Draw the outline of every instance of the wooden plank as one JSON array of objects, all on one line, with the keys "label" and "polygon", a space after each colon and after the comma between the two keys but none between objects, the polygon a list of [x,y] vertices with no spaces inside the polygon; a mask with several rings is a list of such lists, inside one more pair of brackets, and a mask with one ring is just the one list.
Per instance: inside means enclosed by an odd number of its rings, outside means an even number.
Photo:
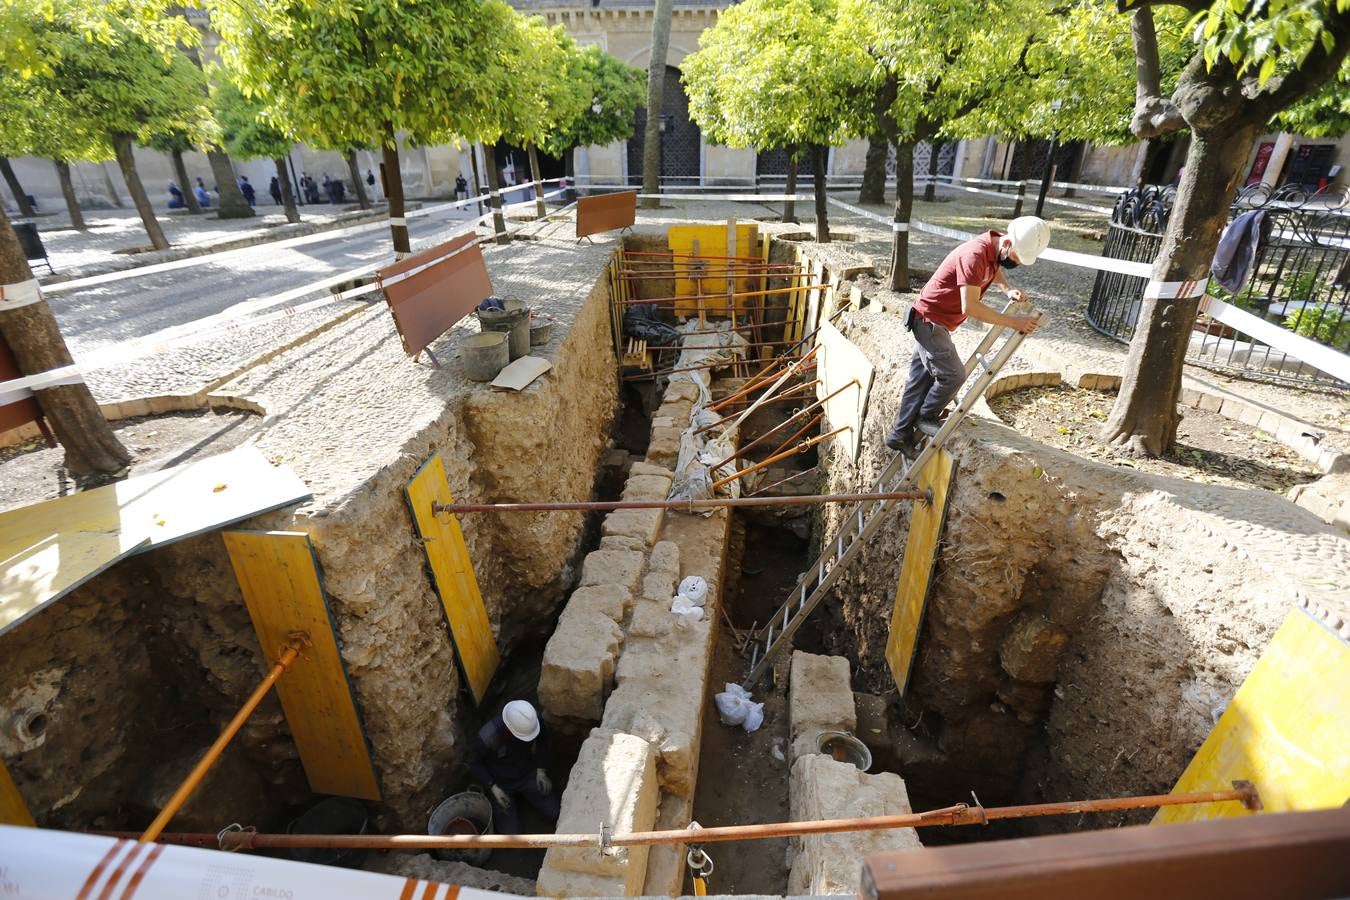
[{"label": "wooden plank", "polygon": [[459,663],[475,703],[481,703],[500,662],[499,652],[458,519],[452,514],[433,515],[433,501],[449,505],[454,502],[440,457],[433,454],[408,484],[405,492],[419,536],[423,543],[450,630]]},{"label": "wooden plank", "polygon": [[[856,460],[859,452],[867,401],[874,376],[874,368],[866,355],[831,324],[825,321],[816,333],[817,358],[817,398],[822,399],[839,392],[825,403],[823,412],[832,429],[845,427],[850,429],[835,437],[850,459]],[[844,389],[856,381],[856,387]]]},{"label": "wooden plank", "polygon": [[310,491],[289,468],[272,466],[255,447],[242,447],[229,452],[50,501],[0,513],[0,634],[12,627],[124,557],[308,499]]},{"label": "wooden plank", "polygon": [[35,822],[24,799],[19,791],[3,761],[0,759],[0,824],[29,827],[37,827]]},{"label": "wooden plank", "polygon": [[292,631],[306,631],[312,643],[275,686],[313,792],[378,801],[380,794],[366,738],[338,645],[331,615],[321,583],[309,535],[302,532],[275,532],[234,530],[222,535],[265,659],[272,664]]},{"label": "wooden plank", "polygon": [[955,460],[944,450],[938,449],[919,475],[917,486],[920,490],[932,490],[932,503],[916,502],[913,506],[906,545],[897,585],[892,618],[886,651],[886,658],[899,692],[905,694],[912,668],[926,604],[931,591],[941,533],[945,522],[949,496],[956,469]]},{"label": "wooden plank", "polygon": [[576,222],[576,235],[578,239],[597,233],[635,225],[637,191],[627,191],[606,194],[582,197],[578,199]]},{"label": "wooden plank", "polygon": [[[1173,793],[1228,789],[1234,780],[1248,780],[1257,786],[1265,812],[1291,812],[1343,806],[1350,798],[1350,646],[1303,610],[1296,608],[1291,611],[1175,785]],[[1154,824],[1253,815],[1239,804],[1164,807],[1154,816]]]}]

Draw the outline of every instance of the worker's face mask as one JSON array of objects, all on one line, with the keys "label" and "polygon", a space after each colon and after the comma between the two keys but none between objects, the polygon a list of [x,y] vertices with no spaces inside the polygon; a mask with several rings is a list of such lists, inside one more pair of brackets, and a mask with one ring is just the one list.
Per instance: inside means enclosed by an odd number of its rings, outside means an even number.
[{"label": "worker's face mask", "polygon": [[1006,247],[999,250],[999,263],[1002,268],[1007,269],[1015,269],[1021,264],[1011,258],[1011,247]]}]

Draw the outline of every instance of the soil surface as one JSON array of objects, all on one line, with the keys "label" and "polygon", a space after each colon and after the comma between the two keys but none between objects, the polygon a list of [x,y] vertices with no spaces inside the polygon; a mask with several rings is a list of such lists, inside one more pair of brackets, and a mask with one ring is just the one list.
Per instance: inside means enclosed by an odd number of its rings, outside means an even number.
[{"label": "soil surface", "polygon": [[[128,419],[113,423],[113,430],[134,457],[130,475],[139,475],[224,452],[239,446],[260,429],[262,419],[255,414],[238,411],[215,412],[207,410]],[[0,512],[70,494],[80,489],[75,478],[63,466],[64,452],[60,447],[48,448],[42,440],[35,440],[0,450]]]},{"label": "soil surface", "polygon": [[1295,485],[1318,480],[1323,472],[1267,433],[1214,412],[1188,408],[1179,427],[1176,446],[1161,459],[1135,459],[1102,444],[1096,435],[1114,403],[1116,394],[1064,386],[1028,388],[1007,393],[989,401],[990,407],[1000,418],[1031,439],[1107,464],[1176,477],[1203,483],[1265,490],[1282,494]]}]

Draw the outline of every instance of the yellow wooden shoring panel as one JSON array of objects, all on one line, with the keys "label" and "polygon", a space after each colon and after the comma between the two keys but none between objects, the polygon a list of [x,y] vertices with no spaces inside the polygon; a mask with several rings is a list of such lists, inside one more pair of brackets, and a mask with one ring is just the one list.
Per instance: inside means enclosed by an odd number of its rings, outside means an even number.
[{"label": "yellow wooden shoring panel", "polygon": [[851,459],[856,461],[859,451],[867,401],[874,376],[874,368],[866,355],[829,322],[822,322],[815,339],[815,345],[819,348],[816,355],[817,398],[823,400],[856,380],[857,386],[843,391],[826,402],[823,411],[831,429],[845,427],[849,429],[835,438]]},{"label": "yellow wooden shoring panel", "polygon": [[451,514],[433,514],[433,503],[449,504],[454,503],[440,456],[434,454],[421,468],[406,488],[406,496],[429,561],[438,593],[446,615],[457,656],[475,703],[481,703],[500,662],[499,652],[458,518]]},{"label": "yellow wooden shoring panel", "polygon": [[36,824],[24,800],[3,761],[0,759],[0,824],[17,826],[36,827]]},{"label": "yellow wooden shoring panel", "polygon": [[897,586],[892,620],[886,650],[886,658],[899,692],[903,695],[907,687],[937,560],[937,551],[945,518],[950,491],[956,469],[955,461],[945,450],[939,449],[920,473],[917,486],[920,490],[929,489],[934,494],[931,504],[918,501],[913,504],[907,541]]},{"label": "yellow wooden shoring panel", "polygon": [[[760,244],[759,255],[765,265],[764,274],[758,280],[757,285],[758,289],[763,290],[768,289],[770,282],[767,266],[770,260],[772,240],[770,234],[765,233],[760,236]],[[752,320],[753,324],[762,326],[767,320],[766,309],[768,298],[761,296],[756,299]],[[752,330],[751,342],[768,342],[770,329],[761,327]],[[773,348],[766,345],[759,348],[759,352],[750,354],[762,362],[767,360],[772,354]]]},{"label": "yellow wooden shoring panel", "polygon": [[313,792],[378,801],[380,794],[366,739],[342,659],[308,533],[234,530],[222,535],[267,664],[274,663],[290,632],[305,631],[313,643],[277,682],[276,690]]},{"label": "yellow wooden shoring panel", "polygon": [[[1197,753],[1177,781],[1173,793],[1229,789],[1233,780],[1249,780],[1256,786],[1265,812],[1303,811],[1339,807],[1350,801],[1350,646],[1300,608],[1291,611]],[[1154,824],[1252,815],[1238,803],[1167,806],[1154,815]]]},{"label": "yellow wooden shoring panel", "polygon": [[[741,224],[735,228],[736,242],[729,252],[728,246],[729,228],[725,225],[683,225],[671,226],[668,231],[668,246],[671,253],[712,257],[738,256],[749,257],[754,255],[758,238],[758,226]],[[695,260],[677,258],[672,260],[677,276],[675,280],[675,296],[680,297],[726,293],[728,278],[713,276],[697,279],[687,277]],[[708,299],[703,305],[705,314],[722,317],[728,315],[728,302]],[[675,311],[677,316],[685,317],[699,314],[698,301],[677,301]],[[723,271],[731,266],[731,259],[709,259],[703,264],[708,270]],[[754,290],[755,277],[742,276],[734,280],[741,291]],[[744,313],[748,307],[749,299],[743,298],[736,301],[738,313]]]},{"label": "yellow wooden shoring panel", "polygon": [[232,451],[53,500],[0,513],[0,632],[14,625],[126,556],[220,527],[310,497],[310,491],[289,468],[272,466],[255,447],[242,447]]},{"label": "yellow wooden shoring panel", "polygon": [[[804,290],[798,289],[787,294],[788,300],[788,333],[786,340],[795,342],[801,340],[804,333],[802,329],[804,313]],[[790,287],[799,288],[807,283],[806,276],[793,274]],[[800,247],[794,247],[794,255],[793,259],[798,269],[802,266],[803,255]]]}]

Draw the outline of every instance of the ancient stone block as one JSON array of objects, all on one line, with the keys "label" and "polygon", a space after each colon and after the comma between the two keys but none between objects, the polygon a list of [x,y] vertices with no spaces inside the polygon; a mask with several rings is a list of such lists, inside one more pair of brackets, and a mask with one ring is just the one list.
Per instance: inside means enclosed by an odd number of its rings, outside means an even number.
[{"label": "ancient stone block", "polygon": [[645,557],[641,551],[597,550],[588,554],[583,561],[579,586],[610,584],[621,585],[631,593],[637,589]]},{"label": "ancient stone block", "polygon": [[670,634],[674,625],[674,616],[668,609],[669,598],[664,602],[653,601],[645,595],[636,603],[631,621],[628,627],[629,638],[640,637],[661,640]]},{"label": "ancient stone block", "polygon": [[[686,868],[687,845],[658,845],[652,847],[649,853],[646,879],[642,894],[647,897],[678,897],[683,894],[684,876]],[[688,827],[693,817],[693,802],[691,798],[662,793],[654,830],[675,830]]]},{"label": "ancient stone block", "polygon": [[647,452],[647,459],[650,463],[673,467],[678,459],[682,429],[674,426],[658,426],[654,424],[652,430]]},{"label": "ancient stone block", "polygon": [[546,853],[545,864],[539,874],[536,884],[536,895],[542,897],[613,897],[624,896],[625,883],[622,878],[583,873],[559,869],[548,865],[548,857]]},{"label": "ancient stone block", "polygon": [[646,475],[650,475],[663,477],[669,480],[674,478],[674,474],[671,469],[645,461],[635,461],[632,466],[629,473],[630,476]]},{"label": "ancient stone block", "polygon": [[642,542],[644,548],[654,543],[659,535],[665,511],[661,509],[623,509],[610,512],[605,518],[602,525],[602,535],[622,535],[632,537]]},{"label": "ancient stone block", "polygon": [[600,612],[579,612],[574,614],[565,611],[545,648],[538,685],[539,702],[547,714],[555,718],[571,718],[598,723],[602,715],[605,695],[613,683],[616,661],[622,642],[622,631],[612,619]]},{"label": "ancient stone block", "polygon": [[1070,638],[1066,632],[1038,614],[1024,612],[1018,616],[1000,646],[1000,660],[1005,671],[1012,677],[1020,681],[1039,682],[1055,681],[1059,656]]},{"label": "ancient stone block", "polygon": [[680,569],[680,550],[678,545],[671,541],[660,541],[652,549],[648,562],[647,571],[651,573],[669,574],[678,577]]},{"label": "ancient stone block", "polygon": [[[906,814],[912,812],[904,783],[898,775],[887,773],[869,775],[850,765],[820,754],[808,754],[798,759],[792,767],[789,786],[791,818],[796,821]],[[871,853],[920,848],[920,843],[915,829],[894,829],[889,830],[821,835],[792,839],[793,855],[787,894],[811,896],[858,893],[862,858]]]},{"label": "ancient stone block", "polygon": [[633,603],[633,594],[621,586],[612,584],[586,586],[576,589],[568,600],[565,611],[569,613],[581,614],[588,613],[600,613],[615,622],[621,622]]},{"label": "ancient stone block", "polygon": [[625,535],[602,535],[598,550],[613,550],[645,552],[647,545],[641,538]]},{"label": "ancient stone block", "polygon": [[699,399],[700,390],[693,382],[681,380],[672,382],[668,385],[662,402],[668,402],[674,400],[683,400],[691,403]]},{"label": "ancient stone block", "polygon": [[[561,812],[557,826],[559,832],[594,832],[599,823],[606,823],[614,833],[650,830],[656,819],[659,796],[654,751],[649,742],[637,736],[596,728],[584,742],[561,800]],[[539,881],[544,885],[546,871],[554,869],[620,879],[623,886],[620,896],[638,896],[641,892],[646,878],[648,847],[613,847],[604,851],[594,848],[551,848],[546,854]]]},{"label": "ancient stone block", "polygon": [[673,479],[658,475],[635,475],[630,476],[626,483],[621,497],[625,500],[663,500],[667,498]]},{"label": "ancient stone block", "polygon": [[808,731],[832,730],[853,732],[856,727],[850,668],[847,659],[842,657],[817,655],[794,650],[791,662],[789,708],[791,735],[794,741]]}]

